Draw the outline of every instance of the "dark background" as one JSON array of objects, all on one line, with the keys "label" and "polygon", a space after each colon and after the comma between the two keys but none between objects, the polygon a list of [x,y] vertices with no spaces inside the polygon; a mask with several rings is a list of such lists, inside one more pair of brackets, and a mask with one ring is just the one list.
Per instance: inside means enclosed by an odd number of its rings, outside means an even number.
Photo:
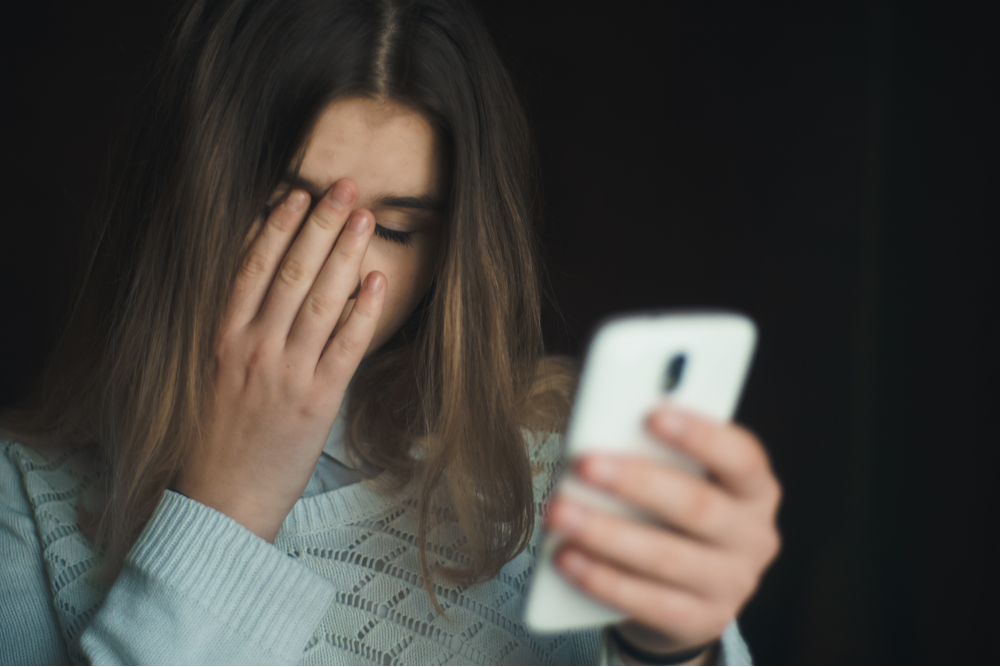
[{"label": "dark background", "polygon": [[[996,661],[998,530],[993,420],[998,337],[996,248],[986,227],[995,226],[996,50],[995,24],[983,9],[929,2],[797,3],[762,8],[748,3],[616,3],[609,6],[492,0],[482,6],[527,101],[543,158],[547,214],[543,237],[563,321],[550,312],[545,324],[551,350],[580,355],[594,322],[614,311],[632,308],[702,306],[733,308],[751,315],[760,326],[760,347],[738,417],[766,442],[787,495],[779,520],[786,546],[740,619],[756,660],[765,663],[971,663]],[[20,398],[53,342],[72,287],[79,227],[107,152],[107,142],[159,41],[170,2],[36,2],[4,15],[4,221],[0,228],[0,406]]]}]

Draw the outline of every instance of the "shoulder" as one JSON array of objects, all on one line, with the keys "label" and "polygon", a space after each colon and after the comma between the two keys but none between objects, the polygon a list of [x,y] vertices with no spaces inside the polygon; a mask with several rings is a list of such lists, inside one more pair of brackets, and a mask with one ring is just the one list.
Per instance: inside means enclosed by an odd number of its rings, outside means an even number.
[{"label": "shoulder", "polygon": [[16,472],[23,481],[25,491],[30,496],[35,487],[40,485],[48,490],[56,490],[65,491],[71,488],[79,491],[90,484],[94,475],[94,468],[90,454],[87,449],[79,446],[55,446],[42,449],[28,446],[20,442],[8,439],[0,439],[0,465],[5,471]]},{"label": "shoulder", "polygon": [[0,561],[0,663],[25,664],[66,664],[68,657],[59,629],[56,607],[49,588],[50,577],[46,573],[56,564],[46,561],[43,546],[45,536],[38,525],[36,507],[26,489],[24,471],[44,464],[43,458],[21,443],[0,438],[0,553],[3,557]]},{"label": "shoulder", "polygon": [[9,439],[0,439],[0,504],[7,513],[14,512],[37,524],[39,535],[56,540],[56,535],[47,535],[52,530],[65,535],[79,533],[78,503],[82,500],[89,509],[96,474],[90,453],[86,448],[78,446],[62,446],[40,449]]},{"label": "shoulder", "polygon": [[51,452],[47,455],[17,441],[9,439],[0,439],[0,502],[9,506],[19,504],[16,500],[22,496],[27,500],[24,477],[34,471],[51,467]]},{"label": "shoulder", "polygon": [[24,446],[12,440],[0,439],[0,507],[7,508],[27,508],[27,499],[24,492],[22,480],[22,466]]}]

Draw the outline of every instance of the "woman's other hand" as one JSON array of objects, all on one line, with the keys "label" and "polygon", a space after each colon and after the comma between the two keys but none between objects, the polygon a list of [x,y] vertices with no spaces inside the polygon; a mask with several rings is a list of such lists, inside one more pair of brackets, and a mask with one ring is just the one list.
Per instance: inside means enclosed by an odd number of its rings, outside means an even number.
[{"label": "woman's other hand", "polygon": [[[347,387],[374,334],[386,292],[386,278],[380,271],[359,277],[360,267],[374,229],[374,215],[365,209],[353,210],[359,191],[351,181],[342,179],[319,201],[303,225],[311,198],[304,190],[293,190],[270,214],[239,275],[216,342],[213,372],[214,389],[202,409],[203,441],[192,450],[172,488],[222,512],[270,542],[304,489],[320,456]],[[346,304],[357,288],[359,292],[348,318],[331,338]]]},{"label": "woman's other hand", "polygon": [[718,639],[755,590],[763,574],[781,547],[775,518],[782,493],[763,447],[756,437],[738,425],[717,423],[669,407],[651,413],[646,426],[655,437],[702,462],[708,472],[705,479],[641,458],[590,454],[579,461],[574,471],[585,482],[630,502],[658,521],[658,526],[636,523],[557,497],[546,519],[548,526],[568,539],[554,560],[561,573],[592,597],[627,613],[630,619],[616,627],[630,644],[651,653],[671,653],[706,644]]}]

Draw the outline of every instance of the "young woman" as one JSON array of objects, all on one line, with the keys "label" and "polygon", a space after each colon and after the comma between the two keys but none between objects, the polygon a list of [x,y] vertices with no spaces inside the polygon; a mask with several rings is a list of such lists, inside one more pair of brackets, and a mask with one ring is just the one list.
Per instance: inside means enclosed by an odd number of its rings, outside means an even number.
[{"label": "young woman", "polygon": [[[663,518],[663,528],[640,526],[556,499],[548,504],[572,390],[572,366],[542,354],[539,318],[541,278],[533,228],[536,205],[534,159],[524,113],[479,16],[458,0],[194,0],[184,9],[121,146],[94,230],[94,249],[72,317],[33,399],[5,415],[0,461],[0,662],[457,663],[737,662],[749,659],[733,621],[778,550],[774,519],[780,493],[760,442],[741,428],[667,410],[649,416],[655,436],[700,458],[711,473],[708,481],[636,460],[591,455],[577,464],[582,478]],[[543,518],[571,539],[556,559],[562,573],[588,593],[626,612],[630,620],[611,628],[551,636],[529,634],[519,616]]]}]

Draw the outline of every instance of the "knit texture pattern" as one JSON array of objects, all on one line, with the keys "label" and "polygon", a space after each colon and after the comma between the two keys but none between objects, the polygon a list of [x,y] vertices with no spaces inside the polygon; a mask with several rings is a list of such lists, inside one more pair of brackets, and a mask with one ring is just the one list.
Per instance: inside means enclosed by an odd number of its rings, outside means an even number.
[{"label": "knit texture pattern", "polygon": [[50,459],[36,450],[11,442],[5,455],[15,463],[21,474],[26,494],[33,510],[54,607],[64,641],[73,662],[83,664],[89,662],[76,645],[80,634],[100,607],[107,590],[93,581],[89,575],[98,562],[93,546],[80,530],[77,513],[78,501],[92,484],[93,476],[86,457],[78,450],[67,450],[56,453]]},{"label": "knit texture pattern", "polygon": [[[600,659],[600,630],[538,636],[529,633],[521,620],[523,602],[540,541],[540,531],[536,530],[529,547],[489,580],[469,586],[438,582],[434,592],[447,617],[437,614],[426,597],[418,563],[416,503],[412,487],[392,496],[380,492],[371,483],[360,483],[300,500],[285,521],[273,546],[332,583],[336,591],[334,601],[306,644],[299,664],[596,664]],[[83,456],[73,450],[47,456],[15,443],[4,443],[7,457],[17,465],[35,517],[53,602],[64,642],[73,661],[88,662],[78,645],[79,636],[101,605],[107,592],[87,576],[98,562],[92,546],[80,531],[76,506],[94,478]],[[560,456],[559,437],[555,435],[528,440],[534,479],[536,519],[540,524],[545,501],[551,491]],[[441,521],[431,529],[426,547],[435,566],[465,565],[462,536],[453,522]],[[441,504],[433,509],[436,516],[447,515]]]}]

